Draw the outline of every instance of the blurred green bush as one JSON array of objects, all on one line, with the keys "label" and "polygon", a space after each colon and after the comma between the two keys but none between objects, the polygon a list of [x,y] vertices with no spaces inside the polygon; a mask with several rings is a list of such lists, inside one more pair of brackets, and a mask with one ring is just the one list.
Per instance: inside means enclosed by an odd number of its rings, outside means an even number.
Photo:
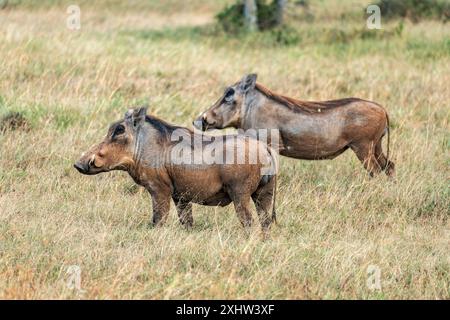
[{"label": "blurred green bush", "polygon": [[429,19],[438,19],[447,22],[450,18],[450,0],[380,0],[377,5],[380,7],[383,17],[390,18],[397,18],[395,17],[407,18],[414,22],[417,22],[424,18]]},{"label": "blurred green bush", "polygon": [[[239,1],[231,5],[227,6],[215,16],[218,22],[225,32],[233,34],[237,34],[245,31],[244,10],[244,5],[242,1]],[[274,28],[277,24],[276,15],[277,14],[276,1],[267,2],[266,0],[256,0],[257,12],[258,28],[262,31]]]}]

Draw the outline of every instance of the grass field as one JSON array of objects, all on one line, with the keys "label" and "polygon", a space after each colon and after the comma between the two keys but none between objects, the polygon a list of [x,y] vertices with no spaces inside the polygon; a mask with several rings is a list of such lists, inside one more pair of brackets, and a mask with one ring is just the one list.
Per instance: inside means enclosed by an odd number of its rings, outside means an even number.
[{"label": "grass field", "polygon": [[[105,0],[96,2],[81,1],[81,29],[77,31],[67,29],[67,1],[11,1],[13,6],[0,11],[0,116],[13,112],[23,112],[29,129],[0,132],[0,298],[15,299],[195,298],[396,299],[450,299],[450,26],[435,20],[417,23],[382,20],[383,30],[366,30],[365,1],[312,1],[308,12],[301,8],[289,9],[288,21],[297,32],[295,41],[280,41],[280,36],[271,32],[233,37],[222,34],[214,25],[214,16],[228,1],[170,1],[132,1],[130,6]],[[260,82],[276,91],[302,99],[321,100],[353,96],[374,100],[387,108],[392,122],[391,156],[398,170],[395,182],[382,175],[371,180],[351,151],[331,161],[304,161],[282,158],[276,205],[279,224],[273,227],[270,240],[262,241],[256,224],[250,237],[241,229],[233,208],[194,207],[194,228],[188,232],[179,225],[173,204],[167,226],[150,229],[151,205],[147,191],[136,187],[127,173],[116,172],[90,177],[82,176],[73,169],[73,163],[88,147],[102,139],[110,122],[119,119],[129,107],[150,101],[150,112],[174,123],[190,126],[193,119],[218,98],[224,87],[240,79],[247,72],[258,72]],[[81,269],[81,291],[68,286],[73,265]],[[380,289],[368,285],[368,268],[380,271]]]}]

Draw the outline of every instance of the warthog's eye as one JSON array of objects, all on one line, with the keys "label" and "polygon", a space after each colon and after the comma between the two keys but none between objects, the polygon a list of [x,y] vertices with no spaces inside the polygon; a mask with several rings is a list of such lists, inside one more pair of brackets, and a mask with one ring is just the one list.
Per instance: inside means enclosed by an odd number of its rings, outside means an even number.
[{"label": "warthog's eye", "polygon": [[225,101],[230,102],[234,99],[233,98],[235,91],[233,88],[229,88],[225,93],[225,98],[224,96]]},{"label": "warthog's eye", "polygon": [[123,134],[125,131],[125,127],[122,125],[118,125],[115,129],[113,135],[113,137]]}]

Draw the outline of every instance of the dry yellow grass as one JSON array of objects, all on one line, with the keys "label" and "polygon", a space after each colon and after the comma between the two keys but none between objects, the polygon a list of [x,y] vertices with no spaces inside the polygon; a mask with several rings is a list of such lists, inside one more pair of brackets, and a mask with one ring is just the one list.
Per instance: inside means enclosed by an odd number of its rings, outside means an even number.
[{"label": "dry yellow grass", "polygon": [[[449,169],[450,29],[438,22],[406,23],[403,35],[338,43],[328,42],[320,38],[322,28],[363,28],[365,21],[353,20],[343,26],[339,18],[297,23],[305,41],[293,46],[277,46],[252,37],[220,39],[210,35],[199,35],[189,26],[211,22],[218,5],[204,5],[189,11],[150,8],[110,11],[100,7],[82,7],[82,25],[80,31],[69,31],[65,25],[65,6],[57,6],[46,10],[24,6],[0,12],[0,115],[13,111],[22,111],[33,126],[29,133],[19,130],[0,134],[0,298],[7,298],[311,298],[414,298],[450,299]],[[71,166],[80,153],[103,137],[110,122],[121,117],[128,107],[151,99],[151,112],[171,122],[186,125],[217,98],[224,86],[238,80],[245,72],[257,72],[262,83],[276,91],[304,99],[332,99],[351,95],[375,100],[387,107],[393,124],[391,151],[398,175],[395,183],[382,176],[370,180],[354,155],[348,152],[334,160],[309,162],[282,158],[277,199],[279,225],[272,228],[272,239],[262,242],[256,226],[254,234],[246,236],[240,226],[232,208],[194,207],[194,230],[186,231],[179,225],[173,207],[167,227],[149,228],[151,205],[146,191],[132,187],[133,183],[126,174],[117,172],[91,177],[81,176]],[[376,265],[381,272],[381,290],[371,290],[367,285],[367,267]],[[81,271],[81,291],[68,288],[68,267],[78,265]],[[308,42],[308,31],[319,36],[316,43]],[[172,30],[163,29],[166,25],[187,26]],[[384,25],[387,30],[395,29],[396,21]],[[321,12],[325,16],[335,11],[325,7]]]}]

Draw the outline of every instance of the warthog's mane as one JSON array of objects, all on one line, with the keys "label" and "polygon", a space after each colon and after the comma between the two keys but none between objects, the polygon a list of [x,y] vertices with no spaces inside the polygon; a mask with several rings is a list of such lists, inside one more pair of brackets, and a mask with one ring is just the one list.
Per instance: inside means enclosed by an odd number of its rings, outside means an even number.
[{"label": "warthog's mane", "polygon": [[174,131],[179,129],[186,130],[190,131],[190,129],[186,127],[174,125],[153,115],[146,115],[146,122],[153,126],[156,130],[162,134],[162,135],[167,136],[170,138],[170,136]]},{"label": "warthog's mane", "polygon": [[323,101],[318,102],[312,101],[305,101],[296,99],[278,94],[272,91],[266,87],[258,83],[257,83],[255,87],[257,90],[269,98],[286,106],[294,111],[301,111],[309,113],[317,113],[340,107],[356,101],[360,101],[363,99],[355,98],[347,98],[335,100]]}]

